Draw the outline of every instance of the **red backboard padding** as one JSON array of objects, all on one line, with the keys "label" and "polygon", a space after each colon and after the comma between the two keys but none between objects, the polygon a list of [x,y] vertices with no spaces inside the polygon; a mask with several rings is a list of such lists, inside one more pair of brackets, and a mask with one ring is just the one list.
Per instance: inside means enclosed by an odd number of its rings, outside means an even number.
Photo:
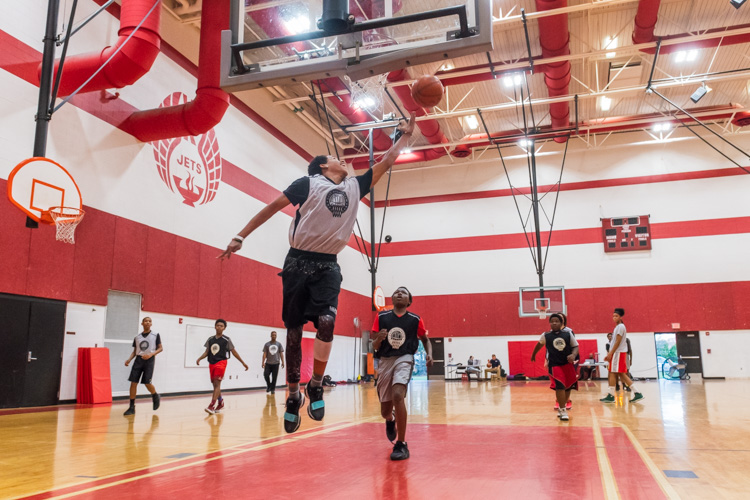
[{"label": "red backboard padding", "polygon": [[110,370],[109,348],[78,348],[77,396],[77,402],[80,404],[91,404],[112,403],[112,396]]}]

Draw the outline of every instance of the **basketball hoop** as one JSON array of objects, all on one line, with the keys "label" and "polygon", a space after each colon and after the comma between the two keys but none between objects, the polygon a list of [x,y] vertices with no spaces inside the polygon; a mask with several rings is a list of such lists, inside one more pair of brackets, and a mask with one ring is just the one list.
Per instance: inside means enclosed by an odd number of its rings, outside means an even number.
[{"label": "basketball hoop", "polygon": [[71,207],[50,207],[47,212],[56,226],[56,239],[63,242],[73,244],[75,243],[74,236],[75,228],[82,219],[85,213],[82,209]]},{"label": "basketball hoop", "polygon": [[373,294],[373,304],[375,308],[378,312],[385,310],[386,306],[385,294],[380,286],[377,286]]},{"label": "basketball hoop", "polygon": [[353,81],[347,75],[345,78],[349,84],[351,101],[365,112],[368,112],[376,116],[382,116],[384,97],[384,91],[387,78],[387,74],[383,74],[372,77]]},{"label": "basketball hoop", "polygon": [[543,320],[547,318],[547,313],[550,308],[551,302],[549,298],[534,298],[534,306],[539,314],[539,319]]}]

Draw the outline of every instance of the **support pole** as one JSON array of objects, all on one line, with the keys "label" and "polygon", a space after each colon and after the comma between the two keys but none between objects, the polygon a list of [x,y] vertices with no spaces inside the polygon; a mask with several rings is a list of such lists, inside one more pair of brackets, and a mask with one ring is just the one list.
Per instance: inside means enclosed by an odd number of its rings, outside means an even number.
[{"label": "support pole", "polygon": [[[59,9],[59,0],[49,0],[48,7],[45,33],[43,41],[43,54],[37,112],[34,119],[36,123],[33,150],[33,157],[45,157],[49,124],[51,118],[50,107],[52,82],[54,67],[55,48]],[[26,227],[37,228],[39,224],[27,216]]]},{"label": "support pole", "polygon": [[[371,299],[372,311],[376,310],[374,303],[372,299],[377,285],[376,280],[376,275],[377,271],[375,257],[375,191],[373,186],[370,187],[370,208],[371,238],[371,257],[370,262],[371,284]],[[374,165],[373,129],[371,128],[369,131],[368,139],[369,143],[369,166],[371,170]]]},{"label": "support pole", "polygon": [[530,154],[532,181],[531,190],[536,242],[537,258],[537,270],[539,278],[539,287],[544,287],[544,281],[543,277],[544,271],[543,266],[541,236],[540,231],[539,208],[538,186],[536,169],[535,150],[535,143],[532,139],[530,147]]}]

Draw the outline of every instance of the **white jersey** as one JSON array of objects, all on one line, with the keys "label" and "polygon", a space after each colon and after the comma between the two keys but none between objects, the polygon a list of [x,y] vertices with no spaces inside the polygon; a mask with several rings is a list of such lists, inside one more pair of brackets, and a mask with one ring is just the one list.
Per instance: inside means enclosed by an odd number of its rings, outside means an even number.
[{"label": "white jersey", "polygon": [[620,343],[617,348],[616,353],[628,352],[627,339],[627,334],[625,325],[622,322],[615,327],[613,334],[612,341],[612,346],[616,343],[618,335],[622,337]]},{"label": "white jersey", "polygon": [[292,248],[305,251],[329,254],[337,254],[342,251],[349,241],[356,220],[359,201],[368,191],[371,183],[372,175],[371,170],[365,175],[346,178],[340,184],[336,184],[321,174],[300,178],[287,188],[284,193],[293,205],[298,205],[296,216],[289,227],[289,241]]}]

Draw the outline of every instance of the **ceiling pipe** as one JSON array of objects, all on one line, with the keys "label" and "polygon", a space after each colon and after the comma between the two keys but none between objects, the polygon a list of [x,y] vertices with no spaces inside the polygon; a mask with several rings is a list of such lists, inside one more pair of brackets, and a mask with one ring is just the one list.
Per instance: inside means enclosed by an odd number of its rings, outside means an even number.
[{"label": "ceiling pipe", "polygon": [[[539,28],[539,41],[542,48],[542,57],[547,58],[570,54],[569,41],[568,14],[561,14],[556,16],[542,18],[538,20]],[[569,84],[571,76],[571,65],[569,60],[556,63],[548,64],[545,69],[545,82],[548,88],[548,93],[551,98],[568,94]],[[569,127],[570,111],[568,103],[554,103],[550,105],[551,128],[563,129]],[[567,0],[536,0],[537,11],[541,11],[567,7]],[[565,142],[567,137],[555,137],[555,142]]]},{"label": "ceiling pipe", "polygon": [[222,0],[203,0],[203,8],[201,14],[201,24],[199,52],[198,78],[196,96],[193,101],[180,105],[135,112],[122,124],[124,129],[143,142],[201,134],[207,132],[221,121],[229,105],[230,96],[220,88],[221,31],[229,28],[230,17],[229,2]]},{"label": "ceiling pipe", "polygon": [[[590,133],[624,132],[645,129],[657,123],[676,122],[687,124],[695,123],[691,118],[684,116],[667,116],[657,113],[612,117],[602,119],[585,121],[579,124],[578,133],[574,130],[568,133],[572,136],[584,136]],[[741,105],[733,104],[720,106],[709,106],[691,109],[691,114],[706,121],[717,120],[725,120],[742,116],[746,118],[750,113],[743,114]],[[490,146],[486,133],[468,135],[457,141],[445,145],[454,147],[451,155],[461,158],[471,155],[472,149]],[[522,130],[509,130],[491,134],[493,141],[503,144],[512,143],[521,139],[523,134]],[[415,148],[411,153],[400,155],[395,164],[401,164],[427,161],[423,156],[424,149]],[[548,126],[541,128],[540,133],[535,135],[535,139],[549,139],[561,134]],[[361,156],[349,155],[344,157],[352,160],[354,166],[358,169],[367,167],[358,167]],[[429,146],[423,146],[419,148],[429,148]]]},{"label": "ceiling pipe", "polygon": [[634,44],[646,43],[654,40],[654,36],[655,26],[657,22],[659,9],[661,0],[640,0],[634,22],[634,30],[632,36],[632,40]]},{"label": "ceiling pipe", "polygon": [[[67,96],[75,91],[103,65],[103,69],[79,92],[84,93],[128,86],[134,83],[149,71],[160,50],[160,6],[154,7],[155,0],[123,0],[120,9],[120,27],[118,31],[118,38],[114,45],[106,47],[100,51],[67,57],[64,63],[63,72],[58,92],[60,96]],[[149,11],[150,13],[138,30],[133,33],[137,25],[142,21]],[[60,61],[56,61],[54,71],[57,72]],[[36,75],[39,79],[41,72],[41,64]],[[95,0],[101,5],[105,1]],[[132,34],[132,36],[126,43],[126,39]]]}]

